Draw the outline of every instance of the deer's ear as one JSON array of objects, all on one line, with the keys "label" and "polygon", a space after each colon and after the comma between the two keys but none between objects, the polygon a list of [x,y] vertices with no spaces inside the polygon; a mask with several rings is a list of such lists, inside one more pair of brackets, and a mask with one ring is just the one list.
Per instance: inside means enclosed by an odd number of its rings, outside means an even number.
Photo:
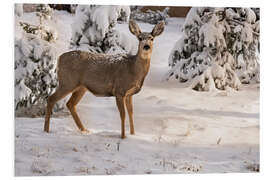
[{"label": "deer's ear", "polygon": [[151,35],[155,37],[155,36],[159,36],[164,30],[164,25],[165,25],[164,21],[160,22],[153,28],[153,29],[151,33]]},{"label": "deer's ear", "polygon": [[134,20],[130,20],[129,23],[129,28],[130,32],[136,36],[138,36],[141,32],[140,28],[139,27]]}]

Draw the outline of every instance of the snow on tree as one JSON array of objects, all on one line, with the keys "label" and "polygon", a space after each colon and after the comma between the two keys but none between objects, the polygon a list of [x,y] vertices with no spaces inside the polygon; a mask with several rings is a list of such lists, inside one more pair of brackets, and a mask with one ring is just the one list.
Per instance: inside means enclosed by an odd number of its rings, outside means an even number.
[{"label": "snow on tree", "polygon": [[131,14],[130,17],[135,20],[138,21],[140,21],[152,24],[156,24],[160,22],[160,21],[164,21],[166,25],[168,23],[167,18],[169,18],[168,11],[169,13],[169,7],[167,7],[162,11],[156,10],[158,11],[153,11],[149,9],[145,12],[142,12],[141,10],[142,6],[133,6],[131,10]]},{"label": "snow on tree", "polygon": [[52,7],[51,9],[49,5],[45,4],[38,4],[36,7],[37,13],[36,11],[36,15],[39,17],[40,21],[40,24],[42,24],[45,18],[46,21],[47,20],[51,19],[53,11]]},{"label": "snow on tree", "polygon": [[125,53],[130,51],[130,49],[127,49],[127,41],[123,41],[126,37],[121,33],[114,28],[118,20],[124,21],[128,21],[130,13],[130,8],[127,6],[117,6],[95,5],[78,5],[76,9],[75,16],[75,20],[72,27],[71,49],[78,49],[93,52],[114,54],[119,53]]},{"label": "snow on tree", "polygon": [[[49,27],[42,25],[44,24],[36,25],[32,25],[28,23],[22,21],[20,17],[15,17],[15,46],[14,50],[15,56],[15,83],[15,111],[16,115],[40,115],[44,113],[44,106],[46,102],[47,97],[54,91],[57,85],[56,68],[56,49],[54,43],[57,38],[57,33]],[[60,108],[59,104],[55,108]],[[40,14],[42,17],[46,16]]]},{"label": "snow on tree", "polygon": [[259,64],[259,33],[260,29],[259,24],[259,11],[249,8],[191,8],[187,16],[184,24],[181,30],[181,36],[173,48],[169,57],[169,65],[171,68],[166,75],[167,80],[172,76],[182,83],[187,82],[191,82],[191,85],[194,90],[207,91],[215,89],[219,89],[223,90],[228,88],[239,89],[241,83],[250,83],[259,82]]}]

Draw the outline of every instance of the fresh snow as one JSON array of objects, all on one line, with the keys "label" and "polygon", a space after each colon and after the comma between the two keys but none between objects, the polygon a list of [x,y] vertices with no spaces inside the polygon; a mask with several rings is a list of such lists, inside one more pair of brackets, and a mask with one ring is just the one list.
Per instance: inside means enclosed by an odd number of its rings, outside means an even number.
[{"label": "fresh snow", "polygon": [[[178,18],[169,18],[163,34],[155,39],[150,70],[141,92],[134,96],[134,111],[135,135],[129,135],[129,128],[128,117],[126,121],[126,139],[120,139],[120,117],[113,97],[100,98],[87,93],[77,107],[78,113],[85,126],[89,129],[91,133],[80,133],[69,113],[54,114],[51,120],[51,133],[43,133],[44,118],[21,118],[15,117],[15,176],[65,175],[125,174],[188,173],[213,173],[236,172],[251,172],[250,167],[259,165],[259,84],[245,85],[238,91],[231,90],[223,91],[198,92],[175,81],[161,81],[168,69],[168,58],[172,48],[179,38],[180,25],[184,23],[184,19]],[[57,43],[65,50],[71,37],[70,25],[73,17],[59,10],[56,24],[64,30],[59,33],[59,38],[63,40]],[[133,34],[128,33],[128,24],[117,24],[116,29],[120,31],[124,31],[127,36],[134,40]],[[138,23],[143,31],[151,31],[154,25]]]}]

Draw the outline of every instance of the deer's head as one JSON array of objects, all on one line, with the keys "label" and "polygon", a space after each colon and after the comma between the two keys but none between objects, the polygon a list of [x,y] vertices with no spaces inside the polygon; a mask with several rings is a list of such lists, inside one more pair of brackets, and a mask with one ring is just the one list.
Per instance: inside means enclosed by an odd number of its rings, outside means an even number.
[{"label": "deer's head", "polygon": [[129,23],[129,28],[130,32],[136,36],[139,41],[138,54],[142,59],[150,59],[152,51],[154,38],[162,33],[164,29],[164,22],[161,22],[156,25],[155,26],[152,31],[153,32],[141,32],[140,28],[139,27],[134,20],[130,20]]}]

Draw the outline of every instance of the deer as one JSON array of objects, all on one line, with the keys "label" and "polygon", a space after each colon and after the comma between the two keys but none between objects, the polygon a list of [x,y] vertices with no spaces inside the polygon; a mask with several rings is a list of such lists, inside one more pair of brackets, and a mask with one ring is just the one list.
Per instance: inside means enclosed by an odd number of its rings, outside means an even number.
[{"label": "deer", "polygon": [[136,36],[139,42],[138,49],[136,55],[126,54],[115,54],[117,55],[98,53],[93,53],[85,51],[75,50],[64,53],[58,57],[57,64],[57,68],[58,86],[53,94],[47,98],[47,104],[45,116],[44,131],[49,133],[50,118],[54,104],[69,94],[72,93],[72,94],[66,105],[70,112],[77,126],[81,132],[89,132],[83,125],[76,111],[76,106],[87,91],[98,97],[107,97],[114,96],[116,100],[116,104],[120,114],[121,124],[121,138],[125,139],[125,106],[129,116],[130,134],[133,135],[135,134],[133,118],[133,100],[132,96],[140,91],[143,85],[145,78],[149,71],[154,38],[160,35],[164,30],[164,22],[162,21],[155,25],[151,32],[142,32],[134,20],[129,20],[129,29],[132,34]]}]

